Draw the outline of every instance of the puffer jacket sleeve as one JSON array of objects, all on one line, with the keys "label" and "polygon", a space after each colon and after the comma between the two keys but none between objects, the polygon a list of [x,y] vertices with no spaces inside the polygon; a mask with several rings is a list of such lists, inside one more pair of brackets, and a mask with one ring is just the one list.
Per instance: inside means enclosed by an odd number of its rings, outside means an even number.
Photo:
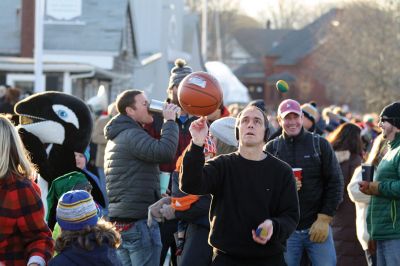
[{"label": "puffer jacket sleeve", "polygon": [[146,162],[157,163],[167,163],[173,160],[175,156],[178,144],[178,136],[179,138],[178,125],[174,121],[170,120],[164,123],[162,129],[161,138],[158,140],[150,136],[146,131],[141,129],[129,131],[128,137],[129,149],[132,155],[141,160]]},{"label": "puffer jacket sleeve", "polygon": [[377,196],[398,200],[400,199],[400,153],[398,153],[391,159],[392,163],[393,171],[396,173],[391,176],[390,175],[390,179],[380,181],[379,186],[379,195]]},{"label": "puffer jacket sleeve", "polygon": [[323,201],[320,213],[325,214],[329,216],[334,216],[336,212],[337,208],[343,199],[344,183],[343,175],[340,166],[333,150],[331,146],[327,140],[323,138],[319,138],[320,140],[321,153],[322,165],[322,173],[324,180],[324,184]]}]

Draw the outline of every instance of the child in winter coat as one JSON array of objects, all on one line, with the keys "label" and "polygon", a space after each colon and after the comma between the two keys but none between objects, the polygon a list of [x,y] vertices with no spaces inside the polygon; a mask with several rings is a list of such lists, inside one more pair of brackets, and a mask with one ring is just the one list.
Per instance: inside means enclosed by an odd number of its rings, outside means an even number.
[{"label": "child in winter coat", "polygon": [[117,255],[116,249],[120,243],[120,236],[110,223],[98,219],[96,205],[92,197],[87,191],[81,190],[73,190],[62,195],[58,203],[56,214],[57,221],[61,228],[61,235],[57,238],[55,249],[59,254],[51,260],[48,265],[51,266],[83,265],[87,266],[96,265],[113,265],[118,266],[122,265]]}]

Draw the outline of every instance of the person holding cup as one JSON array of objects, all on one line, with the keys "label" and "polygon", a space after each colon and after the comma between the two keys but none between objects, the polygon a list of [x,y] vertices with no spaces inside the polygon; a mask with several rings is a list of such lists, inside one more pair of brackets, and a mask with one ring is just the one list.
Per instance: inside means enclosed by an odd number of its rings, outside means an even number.
[{"label": "person holding cup", "polygon": [[[159,139],[160,137],[164,118],[161,116],[159,111],[161,106],[166,103],[172,103],[179,107],[180,105],[177,94],[179,85],[184,78],[193,72],[193,70],[184,59],[178,58],[170,72],[169,82],[167,88],[167,99],[163,101],[150,100],[149,111],[153,114],[154,122],[145,125],[146,131],[154,138]],[[178,159],[189,144],[191,140],[189,129],[190,124],[198,118],[186,112],[181,107],[175,119],[178,126],[179,137],[178,140],[178,146],[174,157],[171,161],[164,163],[160,163],[159,166],[161,173],[160,177],[163,178],[169,173],[170,175],[169,180],[172,180],[171,176],[174,171]],[[177,264],[177,259],[175,255],[177,249],[175,241],[174,234],[177,230],[177,219],[172,220],[168,220],[163,223],[160,223],[161,239],[163,245],[160,260],[161,264],[165,260],[168,250],[171,249],[171,265],[176,266]],[[167,192],[164,196],[171,194],[171,186],[172,182],[169,182]]]},{"label": "person holding cup", "polygon": [[400,265],[400,253],[398,251],[400,247],[400,219],[397,219],[396,213],[400,213],[400,112],[400,102],[395,102],[383,108],[380,117],[379,125],[382,130],[383,138],[388,141],[387,146],[387,152],[378,165],[372,182],[368,181],[359,181],[359,190],[366,195],[371,195],[371,199],[367,215],[367,224],[368,232],[372,240],[376,240],[376,245],[377,265]]},{"label": "person holding cup", "polygon": [[288,266],[295,266],[300,265],[304,249],[313,265],[327,265],[332,266],[336,265],[336,255],[330,223],[343,196],[343,176],[338,162],[331,146],[327,140],[316,134],[306,131],[303,127],[303,113],[300,105],[297,101],[290,99],[286,99],[279,104],[278,111],[278,121],[282,129],[282,134],[278,137],[268,142],[265,147],[266,151],[286,162],[293,168],[302,168],[302,177],[298,192],[300,207],[300,220],[295,232],[291,235],[287,241],[287,249],[285,253],[285,260]]},{"label": "person holding cup", "polygon": [[[165,104],[163,110],[164,121],[160,139],[153,138],[143,127],[154,120],[148,109],[149,103],[146,96],[142,91],[134,90],[127,90],[118,95],[116,102],[118,115],[112,118],[105,128],[105,136],[107,140],[104,162],[106,178],[107,192],[109,199],[109,220],[114,222],[121,235],[122,242],[117,251],[123,265],[158,265],[160,260],[161,244],[159,225],[156,221],[147,226],[148,207],[160,199],[159,163],[173,161],[178,145],[179,130],[175,118],[179,108],[173,104]],[[128,243],[139,243],[134,245]]]}]

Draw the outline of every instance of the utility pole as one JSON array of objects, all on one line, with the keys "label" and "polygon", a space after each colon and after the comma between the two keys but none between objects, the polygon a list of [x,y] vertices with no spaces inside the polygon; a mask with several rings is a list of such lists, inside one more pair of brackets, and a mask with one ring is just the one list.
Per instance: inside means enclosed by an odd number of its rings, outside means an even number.
[{"label": "utility pole", "polygon": [[216,36],[216,44],[217,60],[222,62],[222,45],[221,34],[220,17],[221,8],[219,6],[218,10],[215,11]]},{"label": "utility pole", "polygon": [[44,6],[45,0],[35,0],[35,17],[34,48],[34,77],[35,75],[34,91],[35,93],[45,91],[44,85],[43,74],[43,38],[44,22],[43,24],[44,16]]},{"label": "utility pole", "polygon": [[201,48],[203,60],[205,63],[207,60],[207,22],[208,4],[208,0],[203,0],[202,4],[202,31]]}]

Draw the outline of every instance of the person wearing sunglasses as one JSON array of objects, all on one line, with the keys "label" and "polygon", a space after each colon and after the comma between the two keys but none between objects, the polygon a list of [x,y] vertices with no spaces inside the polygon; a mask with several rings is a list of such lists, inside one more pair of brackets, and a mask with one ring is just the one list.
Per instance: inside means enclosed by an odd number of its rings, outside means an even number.
[{"label": "person wearing sunglasses", "polygon": [[376,241],[377,265],[400,265],[400,252],[394,252],[400,250],[400,220],[396,214],[400,212],[400,102],[396,102],[384,107],[380,115],[380,120],[379,125],[382,130],[383,138],[388,141],[388,151],[378,165],[372,182],[364,181],[359,182],[359,188],[361,192],[368,195],[372,195],[367,215],[367,226],[371,239]]}]

